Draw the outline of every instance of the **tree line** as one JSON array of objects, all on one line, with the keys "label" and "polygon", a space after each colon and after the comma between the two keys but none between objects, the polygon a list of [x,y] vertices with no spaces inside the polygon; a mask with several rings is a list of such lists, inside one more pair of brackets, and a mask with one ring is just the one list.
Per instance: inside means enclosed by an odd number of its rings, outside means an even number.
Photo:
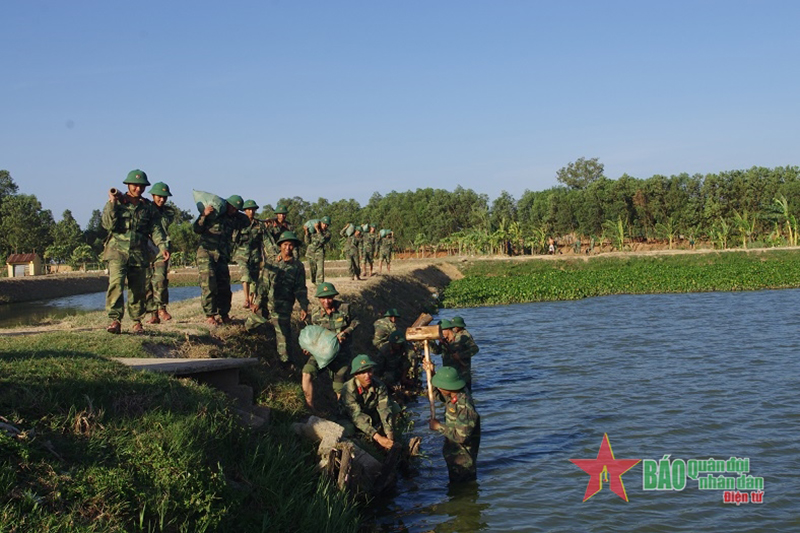
[{"label": "tree line", "polygon": [[[505,253],[524,254],[546,253],[548,238],[608,242],[616,249],[625,250],[632,242],[661,241],[671,247],[679,241],[706,241],[717,248],[798,245],[797,211],[800,206],[800,167],[790,166],[771,168],[760,167],[709,174],[655,175],[644,180],[624,174],[616,179],[605,178],[603,166],[596,158],[581,158],[559,170],[556,177],[561,184],[542,191],[525,190],[518,200],[506,191],[490,202],[488,195],[458,186],[452,191],[430,188],[402,192],[374,193],[365,206],[353,199],[330,201],[321,197],[313,203],[298,196],[277,200],[288,208],[287,218],[299,231],[304,221],[330,215],[335,236],[348,223],[373,223],[380,229],[392,229],[398,251],[445,250],[454,253],[485,254]],[[98,263],[106,233],[101,226],[101,209],[94,210],[87,227],[82,230],[68,209],[57,223],[34,195],[22,194],[8,171],[0,169],[0,260],[12,253],[38,252],[51,265],[69,264],[75,268]],[[181,209],[181,216],[169,228],[174,254],[173,264],[193,264],[198,240],[191,227],[195,213]],[[342,240],[332,239],[329,258],[341,258]],[[273,218],[273,204],[263,205],[259,218]]]}]

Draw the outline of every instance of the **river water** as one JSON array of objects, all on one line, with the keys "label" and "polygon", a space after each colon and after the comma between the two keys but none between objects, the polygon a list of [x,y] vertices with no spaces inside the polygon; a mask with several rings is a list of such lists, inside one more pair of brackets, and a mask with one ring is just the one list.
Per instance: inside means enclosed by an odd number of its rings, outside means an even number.
[{"label": "river water", "polygon": [[[55,299],[0,305],[0,328],[6,328],[37,324],[44,320],[54,318],[61,318],[91,311],[104,310],[106,292],[96,292],[59,298]],[[170,302],[176,302],[200,296],[201,292],[199,286],[169,287],[169,296]],[[231,286],[233,293],[241,289],[241,284]]]},{"label": "river water", "polygon": [[[800,488],[800,379],[799,290],[602,297],[584,300],[443,311],[441,317],[463,316],[481,351],[473,360],[474,400],[483,420],[477,483],[448,488],[447,470],[441,455],[441,437],[427,429],[428,404],[424,399],[415,405],[416,434],[422,434],[426,454],[415,476],[402,479],[393,495],[374,509],[378,529],[385,531],[599,532],[620,531],[800,531],[800,509],[794,502]],[[594,478],[601,490],[583,502],[590,476],[569,459],[596,459],[606,433],[615,459],[658,460],[669,453],[670,460],[749,459],[749,475],[764,478],[763,503],[725,504],[723,490],[700,490],[698,480],[687,479],[684,490],[644,490],[642,461],[621,476],[628,502]],[[731,472],[711,475],[737,478]]]}]

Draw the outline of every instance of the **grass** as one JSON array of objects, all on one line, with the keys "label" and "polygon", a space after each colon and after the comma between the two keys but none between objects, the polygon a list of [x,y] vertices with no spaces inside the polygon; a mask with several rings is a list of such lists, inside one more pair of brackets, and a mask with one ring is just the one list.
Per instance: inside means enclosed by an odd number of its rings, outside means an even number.
[{"label": "grass", "polygon": [[800,250],[776,250],[756,253],[740,252],[647,256],[600,257],[585,261],[581,259],[555,261],[476,261],[463,268],[464,278],[451,283],[444,292],[444,306],[449,307],[463,307],[540,301],[567,300],[615,294],[635,294],[751,290],[800,287]]},{"label": "grass", "polygon": [[[314,445],[296,438],[289,425],[304,411],[298,379],[283,374],[271,353],[264,353],[264,337],[238,335],[236,328],[220,328],[213,336],[183,316],[197,313],[197,303],[173,306],[178,329],[148,328],[148,336],[108,335],[102,328],[107,320],[101,312],[70,318],[64,330],[28,336],[0,336],[0,416],[22,432],[16,436],[0,430],[0,532],[54,531],[358,531],[360,517],[358,505],[317,474]],[[240,425],[231,411],[230,402],[222,393],[192,381],[128,369],[107,357],[150,357],[164,351],[179,355],[250,356],[258,352],[265,356],[261,364],[246,371],[242,379],[256,388],[258,402],[273,408],[273,424],[265,431],[253,431]]]}]

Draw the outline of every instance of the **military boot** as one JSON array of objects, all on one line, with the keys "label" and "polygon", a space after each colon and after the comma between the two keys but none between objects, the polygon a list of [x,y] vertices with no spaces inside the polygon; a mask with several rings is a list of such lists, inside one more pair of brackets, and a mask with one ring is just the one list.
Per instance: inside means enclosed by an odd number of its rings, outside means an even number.
[{"label": "military boot", "polygon": [[167,312],[166,308],[162,308],[158,310],[158,317],[161,321],[165,322],[171,320],[172,316]]},{"label": "military boot", "polygon": [[151,324],[159,324],[160,320],[158,314],[155,312],[153,312],[151,317],[145,321],[146,323]]},{"label": "military boot", "polygon": [[118,320],[114,320],[107,328],[107,332],[114,334],[119,334],[121,331],[121,324]]}]

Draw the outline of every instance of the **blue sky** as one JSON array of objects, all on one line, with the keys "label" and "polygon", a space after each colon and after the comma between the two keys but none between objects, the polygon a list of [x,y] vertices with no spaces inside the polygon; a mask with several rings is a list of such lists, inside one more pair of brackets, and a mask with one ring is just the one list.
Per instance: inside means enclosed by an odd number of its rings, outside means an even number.
[{"label": "blue sky", "polygon": [[25,1],[0,3],[0,73],[0,168],[9,170],[23,193],[36,195],[57,220],[67,208],[84,227],[93,209],[102,208],[108,187],[119,186],[129,170],[139,168],[171,186],[178,206],[192,208],[192,188],[227,196],[237,194],[273,205],[279,197],[302,196],[305,200],[354,198],[364,205],[372,194],[428,187],[452,189],[459,185],[496,198],[503,189],[518,198],[525,189],[542,190],[556,185],[555,171],[580,157],[599,157],[609,178],[715,172],[757,166],[798,165],[799,155],[800,2],[757,1],[447,1],[111,2]]}]

